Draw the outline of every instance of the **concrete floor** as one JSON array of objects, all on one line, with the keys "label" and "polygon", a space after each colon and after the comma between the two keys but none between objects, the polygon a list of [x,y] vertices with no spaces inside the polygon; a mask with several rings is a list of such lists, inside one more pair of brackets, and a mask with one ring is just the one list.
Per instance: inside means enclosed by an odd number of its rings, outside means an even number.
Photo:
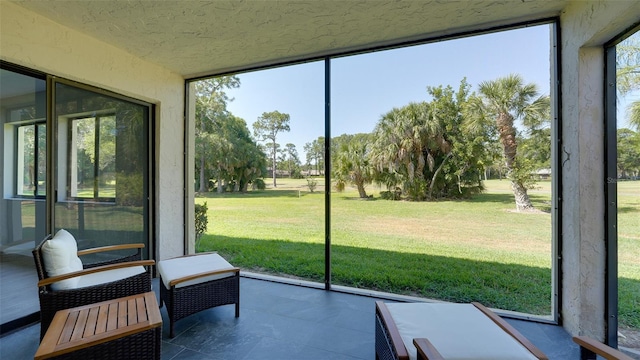
[{"label": "concrete floor", "polygon": [[[375,359],[374,346],[374,311],[377,298],[322,290],[243,277],[241,281],[241,309],[239,318],[234,318],[234,305],[229,305],[207,310],[176,322],[176,338],[168,339],[168,320],[165,309],[161,310],[165,325],[163,330],[162,359],[182,360],[191,359],[231,359],[235,360],[264,359],[323,359],[349,360],[360,359]],[[519,320],[507,319],[512,325],[553,360],[579,359],[579,349],[561,327]],[[0,359],[32,359],[38,347],[39,323],[27,327],[0,338]],[[154,279],[154,289],[158,289],[157,279]]]}]

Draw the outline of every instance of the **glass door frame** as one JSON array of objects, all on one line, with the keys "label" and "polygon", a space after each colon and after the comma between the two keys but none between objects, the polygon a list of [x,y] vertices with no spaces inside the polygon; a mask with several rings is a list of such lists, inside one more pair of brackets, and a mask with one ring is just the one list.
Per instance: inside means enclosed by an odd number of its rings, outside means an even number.
[{"label": "glass door frame", "polygon": [[55,208],[58,195],[56,191],[55,169],[58,149],[53,143],[57,139],[58,129],[55,110],[56,98],[56,85],[61,84],[112,98],[145,107],[148,115],[148,127],[147,176],[144,180],[147,189],[146,210],[144,214],[145,224],[147,234],[145,248],[143,252],[143,258],[154,259],[157,253],[157,247],[155,235],[155,160],[155,138],[154,134],[155,124],[155,105],[96,87],[47,74],[47,147],[47,190],[46,205],[47,209],[46,216],[46,233],[52,233],[55,229]]},{"label": "glass door frame", "polygon": [[604,106],[605,110],[604,125],[605,134],[604,139],[604,157],[605,175],[604,188],[605,214],[604,218],[605,224],[605,246],[606,250],[605,275],[605,312],[606,320],[605,343],[614,348],[618,348],[618,300],[618,215],[617,180],[617,73],[617,65],[616,46],[621,42],[636,32],[640,31],[640,24],[638,22],[604,45],[604,60],[605,68],[604,85]]}]

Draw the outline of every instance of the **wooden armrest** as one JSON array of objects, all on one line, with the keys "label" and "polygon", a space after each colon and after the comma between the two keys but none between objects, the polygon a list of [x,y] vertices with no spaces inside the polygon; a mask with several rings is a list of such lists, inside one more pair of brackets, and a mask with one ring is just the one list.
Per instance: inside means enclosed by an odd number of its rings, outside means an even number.
[{"label": "wooden armrest", "polygon": [[417,338],[413,340],[413,344],[417,347],[418,360],[445,360],[443,356],[440,354],[429,340],[425,338]]},{"label": "wooden armrest", "polygon": [[145,244],[141,243],[137,243],[135,244],[128,244],[114,245],[92,248],[78,251],[77,254],[79,256],[95,253],[107,251],[123,250],[128,249],[140,249],[145,247]]},{"label": "wooden armrest", "polygon": [[406,348],[395,323],[387,307],[384,302],[380,301],[376,301],[376,311],[379,317],[383,324],[386,328],[391,339],[392,344],[395,348],[396,353],[399,360],[408,360],[409,358],[408,350]]},{"label": "wooden armrest", "polygon": [[548,357],[519,332],[504,320],[492,311],[481,304],[477,302],[471,302],[475,307],[482,312],[507,333],[519,342],[530,352],[536,357],[540,360],[548,360]]},{"label": "wooden armrest", "polygon": [[217,254],[217,251],[212,251],[208,252],[200,252],[192,254],[189,254],[178,256],[171,258],[170,258],[166,260],[174,259],[190,257],[196,256],[213,254]]},{"label": "wooden armrest", "polygon": [[151,266],[155,264],[155,260],[141,260],[137,261],[133,261],[113,264],[100,266],[95,267],[81,270],[80,271],[72,272],[62,275],[50,277],[39,281],[38,283],[38,287],[49,285],[58,281],[64,280],[75,277],[80,276],[86,275],[103,271],[112,270],[122,268],[138,266]]},{"label": "wooden armrest", "polygon": [[581,352],[586,349],[594,353],[603,357],[608,360],[634,360],[629,356],[616,349],[610,347],[598,341],[593,339],[586,336],[577,336],[573,337],[573,341],[578,344],[581,348]]},{"label": "wooden armrest", "polygon": [[235,267],[229,268],[218,270],[209,271],[196,274],[189,275],[181,278],[171,280],[169,283],[169,287],[172,287],[180,283],[196,279],[202,277],[223,274],[233,272],[239,272],[241,268]]}]

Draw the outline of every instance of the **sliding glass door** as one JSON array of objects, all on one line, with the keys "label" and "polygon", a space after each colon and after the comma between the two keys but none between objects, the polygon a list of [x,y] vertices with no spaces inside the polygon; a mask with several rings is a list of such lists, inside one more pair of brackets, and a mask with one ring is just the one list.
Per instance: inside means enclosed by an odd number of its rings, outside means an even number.
[{"label": "sliding glass door", "polygon": [[46,220],[46,207],[45,203],[46,189],[46,82],[45,77],[12,69],[1,68],[0,73],[0,124],[2,124],[0,139],[0,156],[2,164],[0,168],[0,185],[2,192],[0,199],[0,255],[1,281],[0,302],[0,325],[13,322],[20,318],[38,311],[37,278],[31,252],[36,243],[45,236]]},{"label": "sliding glass door", "polygon": [[54,124],[55,129],[53,186],[55,190],[53,218],[55,230],[63,228],[71,232],[77,239],[79,248],[85,248],[126,243],[148,243],[150,229],[148,220],[150,211],[149,160],[149,118],[150,110],[149,106],[64,82],[56,82],[54,87],[55,101]]},{"label": "sliding glass door", "polygon": [[[125,243],[142,243],[146,245],[144,257],[151,258],[152,217],[153,172],[152,105],[97,89],[59,79],[2,62],[0,72],[0,156],[2,165],[0,169],[0,268],[0,334],[38,320],[39,309],[37,279],[31,250],[49,234],[64,228],[76,237],[79,249]],[[83,262],[95,262],[95,258],[83,257]]]}]

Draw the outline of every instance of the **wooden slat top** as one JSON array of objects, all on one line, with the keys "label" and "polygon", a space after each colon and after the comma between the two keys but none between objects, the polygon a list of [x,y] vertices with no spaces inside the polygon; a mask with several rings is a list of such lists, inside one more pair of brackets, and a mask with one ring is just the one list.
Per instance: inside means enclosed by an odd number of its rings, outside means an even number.
[{"label": "wooden slat top", "polygon": [[35,355],[34,360],[47,359],[56,356],[85,348],[158,327],[162,325],[162,320],[154,291],[145,293],[69,309],[58,311],[46,333]]}]

